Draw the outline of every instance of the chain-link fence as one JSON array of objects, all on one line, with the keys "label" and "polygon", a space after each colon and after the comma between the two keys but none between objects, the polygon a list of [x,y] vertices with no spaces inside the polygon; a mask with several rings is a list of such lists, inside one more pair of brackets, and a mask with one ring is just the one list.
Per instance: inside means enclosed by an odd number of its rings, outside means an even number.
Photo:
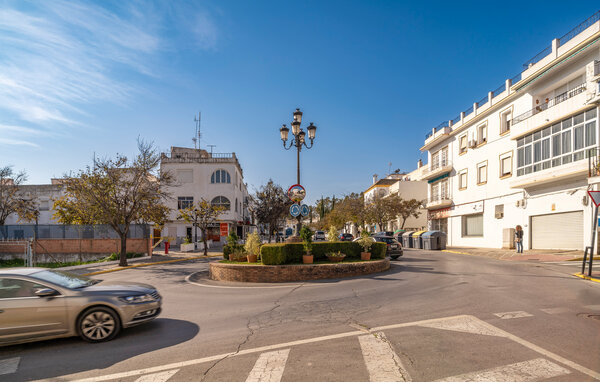
[{"label": "chain-link fence", "polygon": [[[40,239],[119,239],[118,235],[111,226],[107,225],[34,225],[8,225],[0,226],[0,240],[21,240],[33,238]],[[151,229],[150,225],[144,224],[135,224],[130,226],[127,238],[136,239],[150,238],[151,233]]]}]

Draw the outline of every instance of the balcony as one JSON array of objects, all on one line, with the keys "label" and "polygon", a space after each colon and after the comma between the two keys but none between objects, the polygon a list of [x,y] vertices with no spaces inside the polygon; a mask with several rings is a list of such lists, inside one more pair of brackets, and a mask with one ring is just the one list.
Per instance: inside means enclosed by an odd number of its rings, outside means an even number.
[{"label": "balcony", "polygon": [[430,210],[432,209],[436,209],[448,207],[452,205],[452,200],[449,194],[445,195],[436,195],[429,197],[429,198],[425,206],[425,208]]},{"label": "balcony", "polygon": [[579,94],[584,92],[586,89],[586,83],[582,83],[573,89],[569,91],[563,93],[551,99],[547,100],[546,98],[547,102],[541,104],[526,112],[515,117],[511,124],[515,125],[526,120],[533,116],[557,105],[569,99],[574,97]]},{"label": "balcony", "polygon": [[445,174],[450,172],[453,168],[451,161],[445,160],[437,163],[431,164],[430,168],[423,172],[422,180],[429,180]]}]

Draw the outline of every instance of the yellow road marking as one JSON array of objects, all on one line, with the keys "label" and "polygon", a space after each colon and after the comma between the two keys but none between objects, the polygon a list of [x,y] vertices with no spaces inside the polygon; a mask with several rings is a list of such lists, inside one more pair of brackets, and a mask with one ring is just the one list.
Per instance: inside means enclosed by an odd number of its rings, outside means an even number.
[{"label": "yellow road marking", "polygon": [[576,273],[572,275],[586,280],[590,280],[591,281],[600,283],[600,279],[591,277],[589,276],[584,275],[580,273]]}]

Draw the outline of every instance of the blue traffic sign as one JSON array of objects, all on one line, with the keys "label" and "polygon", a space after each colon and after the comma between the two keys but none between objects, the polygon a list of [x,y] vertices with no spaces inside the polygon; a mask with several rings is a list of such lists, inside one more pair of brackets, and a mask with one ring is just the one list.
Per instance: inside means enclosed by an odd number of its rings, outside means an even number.
[{"label": "blue traffic sign", "polygon": [[309,205],[303,204],[301,207],[301,212],[302,216],[307,216],[309,214],[310,210],[308,206]]},{"label": "blue traffic sign", "polygon": [[296,204],[292,204],[290,207],[290,214],[294,217],[295,217],[299,216],[301,212],[301,208],[300,205]]}]

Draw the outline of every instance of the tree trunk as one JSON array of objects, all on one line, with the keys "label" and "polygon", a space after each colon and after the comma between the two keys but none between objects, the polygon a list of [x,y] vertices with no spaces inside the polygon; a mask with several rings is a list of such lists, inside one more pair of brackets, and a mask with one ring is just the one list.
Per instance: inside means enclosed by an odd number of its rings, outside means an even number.
[{"label": "tree trunk", "polygon": [[204,256],[207,256],[207,233],[205,228],[203,228],[202,231],[202,236],[204,247]]},{"label": "tree trunk", "polygon": [[123,233],[125,234],[120,234],[121,245],[120,256],[119,266],[123,267],[128,265],[127,260],[126,253],[127,233]]}]

